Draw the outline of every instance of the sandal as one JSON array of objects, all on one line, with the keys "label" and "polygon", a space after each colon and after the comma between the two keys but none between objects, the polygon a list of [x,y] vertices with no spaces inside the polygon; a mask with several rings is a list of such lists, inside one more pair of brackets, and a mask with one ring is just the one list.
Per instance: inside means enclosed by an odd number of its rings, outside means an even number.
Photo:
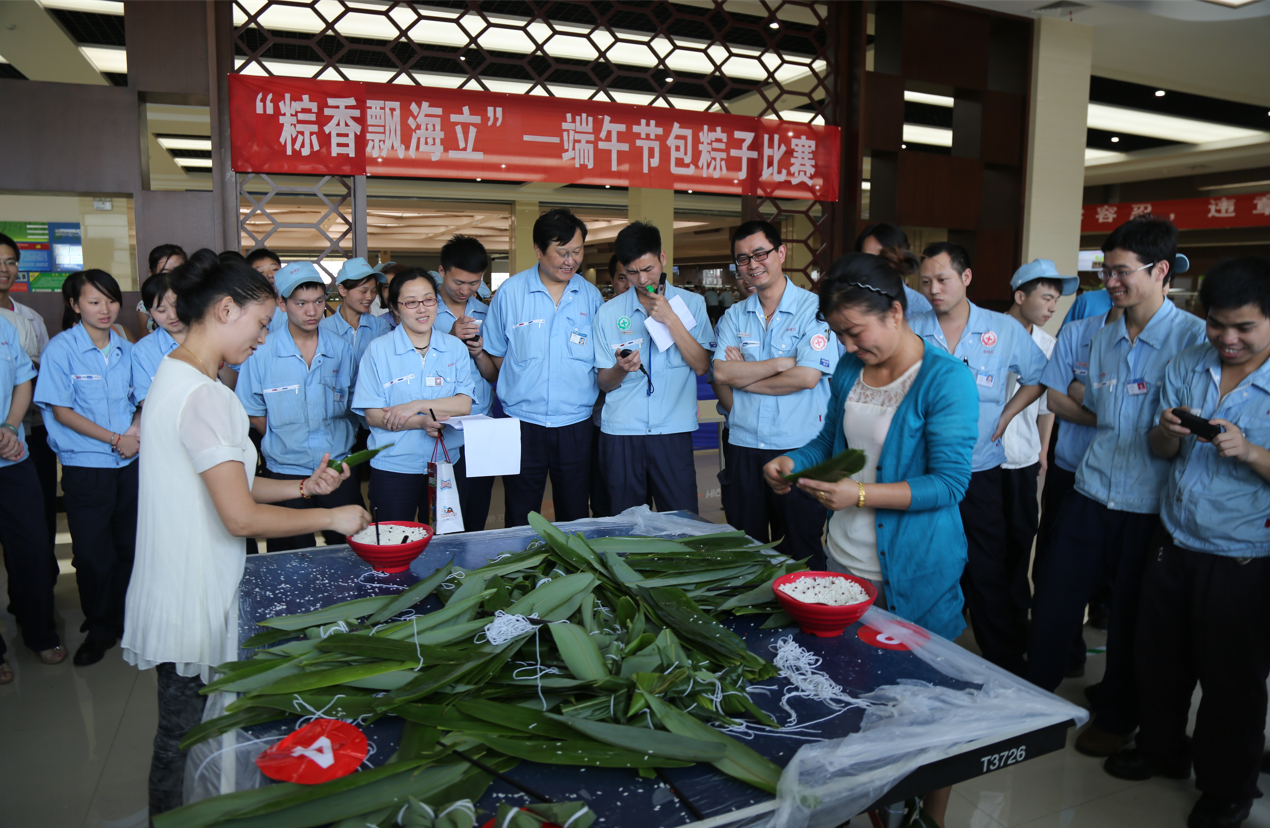
[{"label": "sandal", "polygon": [[7,663],[0,663],[0,685],[4,685],[13,682],[15,678],[15,675]]},{"label": "sandal", "polygon": [[65,660],[68,654],[67,650],[60,645],[39,652],[38,655],[41,661],[47,665],[55,665],[60,663]]}]

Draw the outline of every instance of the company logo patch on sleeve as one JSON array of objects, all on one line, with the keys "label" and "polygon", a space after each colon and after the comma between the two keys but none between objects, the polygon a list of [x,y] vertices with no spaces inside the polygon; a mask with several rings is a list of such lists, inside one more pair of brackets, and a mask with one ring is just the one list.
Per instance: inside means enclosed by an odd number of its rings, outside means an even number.
[{"label": "company logo patch on sleeve", "polygon": [[816,334],[810,339],[810,344],[813,350],[820,351],[824,350],[827,346],[828,342],[827,338],[822,334]]},{"label": "company logo patch on sleeve", "polygon": [[825,368],[829,368],[831,363],[826,359],[822,358],[820,361],[821,366]]}]

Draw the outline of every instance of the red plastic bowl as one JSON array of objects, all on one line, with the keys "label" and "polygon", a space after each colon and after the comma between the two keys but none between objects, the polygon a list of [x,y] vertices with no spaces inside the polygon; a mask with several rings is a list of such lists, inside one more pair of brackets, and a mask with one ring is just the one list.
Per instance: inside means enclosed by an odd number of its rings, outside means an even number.
[{"label": "red plastic bowl", "polygon": [[355,541],[350,536],[347,540],[348,544],[358,556],[369,564],[377,571],[387,573],[397,573],[405,571],[430,542],[434,535],[433,528],[425,524],[405,521],[380,521],[380,538],[386,542],[394,536],[394,527],[419,528],[426,530],[425,538],[405,544],[398,543],[368,544]]},{"label": "red plastic bowl", "polygon": [[[820,637],[835,637],[841,635],[847,627],[859,620],[873,604],[877,596],[877,589],[865,579],[848,574],[816,571],[791,573],[775,580],[773,584],[774,594],[784,610],[796,621],[803,632]],[[796,599],[783,592],[779,587],[805,578],[838,578],[853,581],[864,589],[868,596],[867,600],[857,604],[842,606],[830,606],[825,604],[804,602]]]}]

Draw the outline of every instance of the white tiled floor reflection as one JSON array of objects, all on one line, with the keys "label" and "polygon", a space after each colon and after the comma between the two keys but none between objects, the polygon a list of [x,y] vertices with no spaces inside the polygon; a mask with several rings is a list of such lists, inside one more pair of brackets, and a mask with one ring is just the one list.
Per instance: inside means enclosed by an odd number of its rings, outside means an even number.
[{"label": "white tiled floor reflection", "polygon": [[[17,680],[0,689],[0,828],[143,828],[146,824],[146,782],[156,719],[154,672],[139,672],[123,662],[116,647],[101,663],[81,670],[69,662],[47,667],[21,645],[12,617],[5,615],[0,602],[0,618]],[[1075,753],[1071,733],[1067,748],[955,786],[948,813],[947,828],[1182,828],[1198,794],[1191,782],[1156,780],[1143,783],[1122,782],[1103,773],[1100,761]],[[74,577],[67,562],[56,592],[60,631],[72,654],[83,638]],[[700,453],[696,456],[702,516],[721,521],[715,453]],[[1082,689],[1102,677],[1103,656],[1092,655],[1086,677],[1065,681],[1059,692],[1074,703],[1084,704]],[[1270,805],[1260,800],[1245,828],[1270,828]],[[503,525],[501,484],[496,487],[489,528]],[[1104,644],[1103,636],[1087,630],[1089,646]],[[868,818],[856,817],[849,828],[869,828]],[[59,558],[70,559],[69,544],[58,546]],[[0,569],[0,597],[8,590]],[[968,633],[960,643],[974,647]]]}]

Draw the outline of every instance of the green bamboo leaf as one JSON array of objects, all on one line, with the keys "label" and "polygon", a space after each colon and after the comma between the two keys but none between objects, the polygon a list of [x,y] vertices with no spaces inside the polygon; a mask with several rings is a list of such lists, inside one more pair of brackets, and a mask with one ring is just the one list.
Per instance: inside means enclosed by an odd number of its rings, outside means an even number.
[{"label": "green bamboo leaf", "polygon": [[243,685],[247,684],[246,680],[253,679],[264,682],[256,686],[262,686],[275,679],[298,672],[302,669],[302,665],[296,664],[297,656],[287,658],[255,661],[249,666],[225,675],[203,687],[199,692],[204,695],[231,688],[230,692],[244,692]]},{"label": "green bamboo leaf", "polygon": [[571,828],[589,828],[594,823],[596,816],[585,803],[577,802],[564,802],[560,803],[532,803],[525,806],[528,810],[540,818],[542,822],[563,826],[567,824]]},{"label": "green bamboo leaf", "polygon": [[[489,594],[483,591],[463,600],[451,602],[441,609],[403,622],[396,628],[382,632],[379,636],[398,640],[407,638],[419,640],[415,634],[456,625],[446,622],[457,621],[464,614],[474,610]],[[466,619],[459,623],[469,623]]]},{"label": "green bamboo leaf", "polygon": [[482,700],[468,700],[458,702],[455,707],[463,713],[480,720],[503,725],[539,739],[561,739],[565,740],[577,738],[577,734],[569,728],[558,723],[554,717],[540,711],[521,706]]},{"label": "green bamboo leaf", "polygon": [[547,714],[586,736],[603,743],[637,752],[688,762],[714,762],[723,759],[726,754],[726,747],[721,743],[696,739],[669,732],[641,727],[604,723],[575,717]]},{"label": "green bamboo leaf", "polygon": [[846,449],[846,450],[820,463],[792,474],[782,475],[783,479],[788,482],[793,483],[800,479],[807,479],[832,483],[836,483],[860,471],[865,467],[867,460],[865,453],[858,449]]},{"label": "green bamboo leaf", "polygon": [[597,580],[593,575],[586,573],[576,573],[552,580],[537,587],[515,602],[507,610],[507,614],[528,616],[537,613],[540,618],[564,605],[575,596],[586,594],[596,586]]},{"label": "green bamboo leaf", "polygon": [[725,758],[711,763],[719,770],[774,795],[782,772],[779,767],[748,747],[688,714],[664,702],[648,691],[640,690],[642,694],[659,721],[671,732],[698,740],[723,744],[726,749]]},{"label": "green bamboo leaf", "polygon": [[454,664],[463,663],[472,659],[474,654],[459,649],[438,647],[382,637],[351,634],[334,634],[323,640],[317,646],[318,651],[346,653],[366,658],[387,659],[397,661],[420,660],[425,664]]},{"label": "green bamboo leaf", "polygon": [[775,602],[775,597],[773,591],[774,577],[772,579],[751,590],[732,597],[719,606],[718,610],[731,610],[738,607],[743,607]]},{"label": "green bamboo leaf", "polygon": [[452,561],[440,567],[427,577],[393,598],[380,610],[367,619],[368,624],[379,624],[418,604],[430,596],[452,571]]},{"label": "green bamboo leaf", "polygon": [[567,624],[552,624],[548,626],[562,658],[569,670],[576,678],[586,681],[598,681],[610,675],[597,644],[581,626]]},{"label": "green bamboo leaf", "polygon": [[747,567],[732,567],[715,571],[697,571],[680,575],[671,575],[643,580],[640,586],[646,588],[653,588],[673,586],[696,585],[707,586],[715,580],[730,579],[748,572],[752,575],[758,571],[757,567],[745,566]]},{"label": "green bamboo leaf", "polygon": [[793,618],[782,609],[771,614],[766,622],[760,625],[760,629],[777,629],[789,626],[793,624]]},{"label": "green bamboo leaf", "polygon": [[578,739],[573,741],[545,741],[481,735],[474,737],[480,742],[497,751],[516,758],[545,764],[572,765],[587,767],[635,768],[644,767],[689,767],[691,763],[635,752],[589,740]]},{"label": "green bamboo leaf", "polygon": [[622,658],[626,658],[640,652],[652,644],[656,641],[656,636],[650,633],[644,633],[630,642],[622,651]]},{"label": "green bamboo leaf", "polygon": [[400,689],[415,679],[419,674],[411,669],[403,671],[394,671],[365,678],[346,681],[341,686],[382,691],[390,691]]},{"label": "green bamboo leaf", "polygon": [[377,713],[376,698],[371,695],[360,695],[347,691],[347,687],[342,687],[337,691],[327,689],[320,693],[273,695],[243,696],[227,705],[226,709],[230,714],[257,709],[268,709],[284,711],[294,716],[308,715],[315,711],[324,711],[323,715],[334,718],[350,719]]},{"label": "green bamboo leaf", "polygon": [[601,554],[611,551],[615,553],[630,554],[651,554],[684,555],[691,554],[692,549],[680,542],[656,538],[634,537],[606,537],[590,539],[588,543],[593,550]]},{"label": "green bamboo leaf", "polygon": [[230,714],[201,722],[189,730],[180,744],[180,749],[185,750],[208,739],[216,737],[237,729],[265,723],[285,718],[285,714],[272,710],[259,708]]},{"label": "green bamboo leaf", "polygon": [[293,693],[302,693],[320,688],[336,686],[352,680],[362,679],[398,670],[410,669],[417,666],[417,662],[383,661],[375,663],[345,666],[316,670],[282,678],[277,681],[255,691],[250,695],[279,695]]},{"label": "green bamboo leaf", "polygon": [[197,802],[153,817],[153,825],[157,828],[203,828],[211,825],[227,815],[251,809],[292,795],[292,789],[300,786],[289,782],[259,788],[247,789],[201,800]]},{"label": "green bamboo leaf", "polygon": [[629,586],[637,584],[643,580],[643,576],[630,567],[620,555],[610,551],[605,553],[604,557],[608,570],[619,583]]},{"label": "green bamboo leaf", "polygon": [[351,621],[376,612],[390,602],[394,596],[375,596],[377,597],[362,598],[336,604],[307,613],[271,618],[258,622],[260,625],[282,630],[299,630],[310,627],[333,624],[343,621]]},{"label": "green bamboo leaf", "polygon": [[726,664],[732,663],[736,660],[751,661],[752,657],[741,638],[701,611],[694,601],[676,587],[640,590],[641,595],[649,600],[663,620],[674,627],[677,634]]},{"label": "green bamboo leaf", "polygon": [[286,640],[295,637],[295,632],[288,630],[274,629],[259,632],[247,639],[242,645],[242,649],[251,649],[265,647],[280,641]]}]

